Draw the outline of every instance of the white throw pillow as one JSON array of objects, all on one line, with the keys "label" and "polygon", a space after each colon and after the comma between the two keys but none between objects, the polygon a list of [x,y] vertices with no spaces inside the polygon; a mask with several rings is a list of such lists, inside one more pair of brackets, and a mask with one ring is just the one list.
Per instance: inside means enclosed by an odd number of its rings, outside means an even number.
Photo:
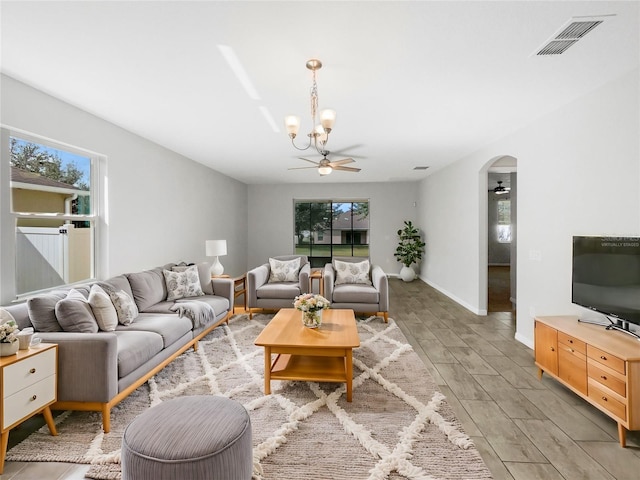
[{"label": "white throw pillow", "polygon": [[273,258],[269,258],[270,272],[269,282],[296,282],[299,280],[300,260],[300,256],[298,258],[286,261],[277,260]]},{"label": "white throw pillow", "polygon": [[334,266],[336,273],[336,277],[335,284],[361,284],[372,285],[369,276],[370,264],[368,259],[358,263],[335,260],[334,262]]},{"label": "white throw pillow", "polygon": [[202,290],[198,273],[198,269],[196,265],[193,265],[181,272],[163,270],[167,288],[167,301],[171,301],[182,298],[188,297],[203,296],[204,294]]},{"label": "white throw pillow", "polygon": [[110,292],[110,297],[117,313],[119,323],[125,325],[130,325],[138,315],[138,311],[137,306],[132,298],[123,290]]},{"label": "white throw pillow", "polygon": [[15,319],[11,313],[5,309],[4,308],[0,308],[0,324],[10,321],[15,321]]},{"label": "white throw pillow", "polygon": [[114,331],[118,324],[118,315],[115,307],[109,295],[98,285],[94,283],[91,287],[88,300],[99,328],[103,331]]}]

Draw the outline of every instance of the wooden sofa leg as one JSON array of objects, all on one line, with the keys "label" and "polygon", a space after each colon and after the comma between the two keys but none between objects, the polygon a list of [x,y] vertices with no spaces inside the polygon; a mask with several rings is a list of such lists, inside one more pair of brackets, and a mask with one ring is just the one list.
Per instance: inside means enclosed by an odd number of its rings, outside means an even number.
[{"label": "wooden sofa leg", "polygon": [[252,310],[253,309],[249,308],[249,318],[252,319]]},{"label": "wooden sofa leg", "polygon": [[197,352],[198,348],[198,341],[195,341],[193,345],[193,348],[194,352]]},{"label": "wooden sofa leg", "polygon": [[103,429],[104,433],[109,433],[110,431],[110,406],[106,403],[102,405],[102,411]]},{"label": "wooden sofa leg", "polygon": [[385,323],[388,323],[388,312],[383,312],[384,320]]}]

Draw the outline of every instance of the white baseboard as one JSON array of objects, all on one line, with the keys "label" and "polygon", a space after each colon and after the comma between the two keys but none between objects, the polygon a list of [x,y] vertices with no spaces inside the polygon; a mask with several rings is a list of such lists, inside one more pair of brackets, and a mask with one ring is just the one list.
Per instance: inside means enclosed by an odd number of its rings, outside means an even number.
[{"label": "white baseboard", "polygon": [[522,335],[518,332],[516,331],[515,337],[514,338],[521,343],[533,350],[534,349],[534,345],[533,341],[529,338]]},{"label": "white baseboard", "polygon": [[418,277],[429,285],[445,295],[454,301],[470,311],[475,314],[481,316],[487,316],[487,310],[485,309],[481,310],[469,304],[463,300],[457,297],[450,292],[436,284],[426,279],[421,276]]}]

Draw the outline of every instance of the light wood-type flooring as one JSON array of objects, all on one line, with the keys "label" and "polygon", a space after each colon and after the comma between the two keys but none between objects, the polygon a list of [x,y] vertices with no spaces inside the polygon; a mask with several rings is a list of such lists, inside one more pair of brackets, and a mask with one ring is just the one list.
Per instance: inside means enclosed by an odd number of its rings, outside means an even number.
[{"label": "light wood-type flooring", "polygon": [[[433,376],[455,411],[465,430],[472,438],[496,480],[557,480],[564,479],[579,480],[598,479],[636,480],[640,478],[640,432],[629,432],[625,450],[618,445],[617,426],[612,420],[553,380],[545,376],[539,382],[531,349],[515,340],[515,320],[511,312],[498,312],[483,316],[475,315],[419,280],[407,284],[393,277],[390,281],[390,315],[397,323]],[[17,463],[7,462],[2,480],[60,479],[81,480],[88,466],[50,463]]]}]

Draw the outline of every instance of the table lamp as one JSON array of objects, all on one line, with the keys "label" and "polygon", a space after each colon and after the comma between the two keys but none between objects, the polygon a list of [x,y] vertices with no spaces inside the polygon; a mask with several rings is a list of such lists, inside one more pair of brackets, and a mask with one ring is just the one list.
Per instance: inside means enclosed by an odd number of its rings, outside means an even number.
[{"label": "table lamp", "polygon": [[211,257],[216,257],[211,267],[211,275],[222,275],[224,270],[223,265],[219,262],[218,256],[222,256],[227,254],[227,245],[226,240],[206,240],[206,256]]}]

